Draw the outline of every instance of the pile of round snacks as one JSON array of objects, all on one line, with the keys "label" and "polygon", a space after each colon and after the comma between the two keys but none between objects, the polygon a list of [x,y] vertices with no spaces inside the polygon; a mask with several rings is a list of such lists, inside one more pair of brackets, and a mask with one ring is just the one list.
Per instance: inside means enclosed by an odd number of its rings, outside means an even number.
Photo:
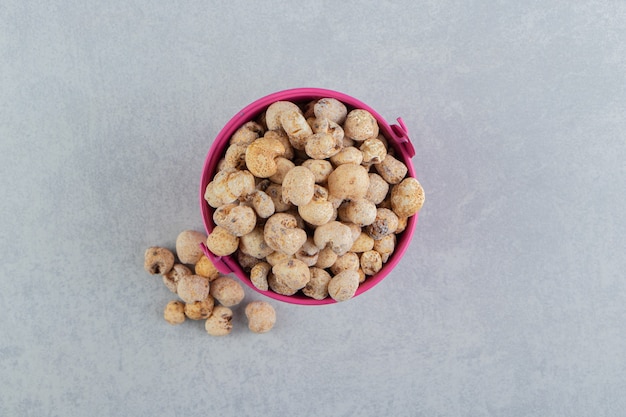
[{"label": "pile of round snacks", "polygon": [[300,293],[318,300],[331,297],[336,301],[344,301],[353,297],[361,283],[381,270],[394,251],[397,235],[406,229],[407,219],[420,210],[424,202],[424,190],[414,177],[407,177],[408,168],[394,153],[372,113],[362,109],[350,109],[334,98],[323,98],[302,104],[285,101],[274,102],[255,120],[245,123],[234,133],[213,177],[206,187],[204,198],[213,209],[214,228],[206,242],[208,249],[217,256],[233,255],[256,288],[288,296]]},{"label": "pile of round snacks", "polygon": [[[245,295],[244,290],[238,281],[230,277],[221,275],[212,263],[201,251],[199,243],[207,241],[207,236],[203,233],[191,230],[187,230],[180,233],[176,240],[176,249],[175,253],[164,247],[151,247],[146,250],[144,258],[144,269],[152,275],[161,275],[165,285],[169,290],[177,295],[178,299],[170,301],[164,309],[164,319],[172,325],[181,324],[187,319],[196,320],[205,320],[205,328],[208,334],[215,336],[228,335],[232,330],[233,307],[241,303]],[[248,328],[254,333],[264,333],[272,329],[276,320],[275,310],[269,303],[262,301],[252,301],[244,308],[248,323]]]}]

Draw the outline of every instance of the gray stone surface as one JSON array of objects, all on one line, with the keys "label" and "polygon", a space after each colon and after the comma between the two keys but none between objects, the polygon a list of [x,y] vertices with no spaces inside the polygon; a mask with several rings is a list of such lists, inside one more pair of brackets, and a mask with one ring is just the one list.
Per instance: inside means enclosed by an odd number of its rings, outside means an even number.
[{"label": "gray stone surface", "polygon": [[[385,416],[623,416],[626,412],[626,286],[624,278],[626,240],[626,3],[617,1],[541,2],[387,1],[362,5],[338,2],[230,2],[70,1],[29,2],[6,0],[0,8],[0,158],[2,222],[0,292],[0,416],[298,415]],[[275,303],[279,321],[270,334],[256,335],[246,330],[242,306],[236,308],[235,332],[226,338],[210,338],[198,321],[171,328],[162,318],[162,308],[173,297],[159,280],[142,271],[143,250],[150,245],[173,246],[177,233],[188,228],[203,230],[198,205],[199,174],[212,140],[226,122],[245,105],[271,92],[307,85],[345,92],[375,107],[388,121],[404,118],[417,152],[413,162],[428,196],[412,244],[396,270],[376,288],[348,302],[318,308]],[[263,297],[247,289],[248,301]]]}]

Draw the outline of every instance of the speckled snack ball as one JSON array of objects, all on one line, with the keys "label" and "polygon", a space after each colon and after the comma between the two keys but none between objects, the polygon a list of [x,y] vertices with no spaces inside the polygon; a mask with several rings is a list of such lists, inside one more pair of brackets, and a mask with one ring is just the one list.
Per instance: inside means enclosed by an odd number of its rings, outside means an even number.
[{"label": "speckled snack ball", "polygon": [[276,313],[273,307],[269,303],[262,301],[253,301],[246,306],[245,310],[245,314],[248,320],[248,328],[255,333],[265,333],[271,330],[275,324],[276,320]]},{"label": "speckled snack ball", "polygon": [[183,264],[195,264],[200,258],[203,253],[200,246],[207,238],[207,234],[192,230],[185,230],[179,234],[176,240],[176,253],[178,257]]},{"label": "speckled snack ball", "polygon": [[185,304],[177,300],[173,301],[170,301],[166,306],[164,310],[164,319],[170,324],[175,325],[183,323],[185,320],[184,305]]},{"label": "speckled snack ball", "polygon": [[240,303],[243,299],[245,295],[243,288],[238,281],[226,276],[220,276],[220,277],[211,282],[210,295],[214,297],[220,304],[226,307],[234,306]]},{"label": "speckled snack ball", "polygon": [[199,320],[208,318],[211,314],[213,310],[214,306],[214,298],[209,294],[204,300],[200,301],[196,301],[192,303],[186,303],[184,307],[184,312],[187,317],[192,320]]},{"label": "speckled snack ball", "polygon": [[144,269],[151,274],[155,275],[159,274],[163,275],[170,271],[174,264],[175,260],[174,254],[166,248],[160,247],[150,247],[145,251],[144,260]]},{"label": "speckled snack ball", "polygon": [[218,305],[213,308],[212,314],[205,320],[205,329],[209,335],[216,336],[224,336],[230,334],[233,327],[232,323],[233,313],[231,309],[224,306]]},{"label": "speckled snack ball", "polygon": [[177,295],[186,303],[192,303],[196,301],[202,301],[208,297],[210,284],[207,278],[196,275],[185,275],[179,279],[177,287]]}]

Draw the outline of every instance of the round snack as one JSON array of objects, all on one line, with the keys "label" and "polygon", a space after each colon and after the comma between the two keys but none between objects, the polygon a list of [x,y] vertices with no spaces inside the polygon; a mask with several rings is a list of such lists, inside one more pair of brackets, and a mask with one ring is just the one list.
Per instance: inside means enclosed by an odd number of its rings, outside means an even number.
[{"label": "round snack", "polygon": [[359,272],[352,270],[344,270],[330,279],[328,286],[328,291],[330,296],[336,301],[344,301],[353,297],[359,285]]},{"label": "round snack", "polygon": [[211,314],[214,307],[214,298],[209,295],[204,300],[200,301],[196,301],[192,303],[186,303],[184,307],[184,312],[186,316],[190,319],[195,320],[199,320],[208,318]]},{"label": "round snack", "polygon": [[206,240],[206,244],[209,250],[218,256],[226,256],[232,254],[237,250],[239,243],[239,238],[233,235],[224,228],[219,226],[216,226]]},{"label": "round snack", "polygon": [[180,278],[185,275],[191,275],[191,270],[183,264],[175,264],[170,271],[163,275],[163,281],[167,288],[173,293],[177,293],[177,285]]},{"label": "round snack", "polygon": [[196,301],[201,301],[207,298],[209,291],[209,281],[207,278],[196,275],[184,275],[179,280],[177,286],[177,295],[186,303],[192,303]]},{"label": "round snack", "polygon": [[213,308],[211,315],[206,319],[205,326],[207,333],[213,336],[225,336],[232,332],[232,321],[233,313],[231,309],[224,306],[218,305]]},{"label": "round snack", "polygon": [[272,272],[278,284],[283,285],[292,290],[298,290],[304,287],[308,282],[310,278],[310,274],[308,266],[303,262],[297,259],[288,259],[280,262],[272,267]]},{"label": "round snack", "polygon": [[306,286],[302,289],[303,293],[309,297],[319,300],[325,299],[328,295],[328,285],[331,279],[331,275],[325,270],[320,268],[314,267],[310,267],[310,279]]},{"label": "round snack", "polygon": [[250,275],[250,279],[254,286],[260,290],[265,291],[269,290],[268,281],[268,276],[270,272],[272,267],[269,263],[265,262],[259,262],[251,268]]},{"label": "round snack", "polygon": [[272,329],[276,321],[276,313],[273,307],[269,303],[261,301],[253,301],[246,306],[245,310],[245,314],[248,320],[248,328],[255,333],[266,333]]},{"label": "round snack", "polygon": [[344,125],[344,131],[346,137],[355,141],[360,142],[377,137],[379,133],[379,127],[377,121],[367,110],[361,109],[355,109],[348,113]]},{"label": "round snack", "polygon": [[174,264],[175,258],[171,251],[162,247],[150,247],[145,251],[144,260],[144,269],[151,274],[165,274],[170,271]]},{"label": "round snack", "polygon": [[417,179],[410,177],[404,179],[399,184],[392,186],[391,197],[391,202],[392,210],[396,213],[398,217],[407,217],[413,215],[419,211],[423,205],[425,198],[423,189]]},{"label": "round snack", "polygon": [[213,281],[212,281],[210,289],[210,295],[214,297],[220,304],[226,307],[234,306],[240,303],[243,299],[245,295],[243,288],[237,281],[232,278],[225,276],[221,276]]},{"label": "round snack", "polygon": [[164,319],[170,324],[175,325],[183,323],[185,320],[184,305],[182,302],[175,300],[177,301],[170,301],[166,306],[164,310]]},{"label": "round snack", "polygon": [[328,181],[328,188],[329,194],[335,197],[347,200],[357,199],[365,196],[369,187],[369,178],[367,170],[363,166],[352,163],[347,163],[338,166],[329,176]]},{"label": "round snack", "polygon": [[202,243],[206,240],[207,236],[206,234],[193,230],[185,230],[179,234],[176,240],[176,253],[182,264],[195,264],[203,254],[200,245]]},{"label": "round snack", "polygon": [[196,275],[199,275],[209,279],[211,281],[219,277],[219,272],[215,266],[207,256],[203,254],[195,265],[194,269]]}]

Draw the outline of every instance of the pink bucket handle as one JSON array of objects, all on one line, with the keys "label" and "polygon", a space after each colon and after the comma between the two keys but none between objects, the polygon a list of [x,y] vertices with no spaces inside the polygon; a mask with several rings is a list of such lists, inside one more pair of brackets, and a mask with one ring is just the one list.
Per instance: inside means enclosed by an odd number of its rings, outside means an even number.
[{"label": "pink bucket handle", "polygon": [[406,157],[411,158],[415,155],[415,150],[408,136],[408,130],[401,117],[397,118],[398,124],[394,124],[390,125],[391,129],[392,137]]}]

